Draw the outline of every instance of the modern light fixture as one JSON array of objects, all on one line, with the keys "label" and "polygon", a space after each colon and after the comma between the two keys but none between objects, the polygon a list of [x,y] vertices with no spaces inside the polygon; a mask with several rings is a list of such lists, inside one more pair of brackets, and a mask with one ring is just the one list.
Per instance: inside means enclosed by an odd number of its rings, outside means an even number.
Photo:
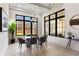
[{"label": "modern light fixture", "polygon": [[34,13],[33,11],[34,17],[33,16],[32,21],[35,21],[36,23],[36,18],[35,7],[34,8]]}]

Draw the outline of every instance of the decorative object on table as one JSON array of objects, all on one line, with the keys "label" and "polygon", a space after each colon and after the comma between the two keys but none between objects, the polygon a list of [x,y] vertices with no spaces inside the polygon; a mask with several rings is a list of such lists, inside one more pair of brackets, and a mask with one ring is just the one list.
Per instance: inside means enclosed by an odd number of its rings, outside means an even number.
[{"label": "decorative object on table", "polygon": [[8,29],[8,17],[6,13],[2,7],[0,7],[0,32],[7,31]]},{"label": "decorative object on table", "polygon": [[68,37],[71,37],[72,39],[72,32],[69,31],[68,33]]},{"label": "decorative object on table", "polygon": [[12,37],[11,42],[12,43],[16,42],[15,41],[14,34],[16,27],[16,23],[15,22],[11,22],[13,23],[9,24],[9,28],[8,29]]}]

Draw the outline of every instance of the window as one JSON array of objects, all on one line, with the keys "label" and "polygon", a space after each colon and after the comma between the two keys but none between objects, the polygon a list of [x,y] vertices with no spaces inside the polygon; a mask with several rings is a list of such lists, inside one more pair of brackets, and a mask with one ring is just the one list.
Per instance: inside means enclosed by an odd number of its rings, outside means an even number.
[{"label": "window", "polygon": [[51,20],[50,23],[50,33],[51,35],[55,35],[55,20]]},{"label": "window", "polygon": [[[37,18],[33,17],[20,15],[16,15],[16,25],[17,23],[16,30],[16,35],[23,35],[30,36],[37,35],[38,34],[37,29],[38,31],[37,24]],[[34,19],[35,21],[36,22],[33,21]],[[32,21],[31,22],[31,20],[32,20]]]},{"label": "window", "polygon": [[57,13],[57,17],[63,16],[65,13],[65,11],[61,11]]},{"label": "window", "polygon": [[25,35],[31,35],[31,23],[29,22],[25,22]]},{"label": "window", "polygon": [[55,18],[55,14],[51,14],[53,15],[50,15],[50,19],[54,19]]},{"label": "window", "polygon": [[33,22],[32,25],[32,34],[36,35],[37,33],[37,23]]},{"label": "window", "polygon": [[64,18],[59,18],[57,21],[57,35],[60,36],[64,36]]},{"label": "window", "polygon": [[45,16],[45,21],[48,20],[49,20],[49,16],[47,16],[46,18]]},{"label": "window", "polygon": [[17,21],[17,35],[23,35],[23,22],[21,21]]},{"label": "window", "polygon": [[57,14],[57,36],[62,37],[64,37],[64,14],[65,16],[64,12],[65,13],[63,9],[61,12],[60,10]]},{"label": "window", "polygon": [[25,20],[31,21],[31,17],[27,16],[25,16]]},{"label": "window", "polygon": [[23,16],[18,15],[17,17],[16,15],[16,19],[23,20]]},{"label": "window", "polygon": [[45,17],[44,18],[44,32],[45,34],[43,35],[52,35],[62,37],[64,37],[64,23],[65,11],[64,10],[66,9],[61,9],[63,10],[60,10]]}]

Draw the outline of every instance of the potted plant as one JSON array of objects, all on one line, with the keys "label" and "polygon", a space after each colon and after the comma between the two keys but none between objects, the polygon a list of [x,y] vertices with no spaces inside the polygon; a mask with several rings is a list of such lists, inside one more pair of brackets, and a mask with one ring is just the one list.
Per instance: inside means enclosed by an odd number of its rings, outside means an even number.
[{"label": "potted plant", "polygon": [[14,37],[14,33],[16,28],[16,24],[17,23],[13,22],[9,24],[9,30],[8,28],[10,35],[11,33],[12,38],[11,39],[11,43],[14,43],[15,41]]}]

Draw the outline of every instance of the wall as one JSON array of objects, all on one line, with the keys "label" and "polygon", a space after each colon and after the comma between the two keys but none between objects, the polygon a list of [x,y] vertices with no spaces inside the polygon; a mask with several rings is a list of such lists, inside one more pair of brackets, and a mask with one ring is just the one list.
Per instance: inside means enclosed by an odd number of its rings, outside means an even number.
[{"label": "wall", "polygon": [[[79,4],[73,3],[66,3],[68,4],[64,4],[65,10],[65,16],[66,14],[65,19],[65,32],[66,30],[65,35],[67,38],[67,32],[71,31],[71,32],[76,36],[74,37],[79,39],[79,30],[75,30],[77,29],[75,28],[70,27],[69,22],[72,16],[76,15],[74,14],[79,14]],[[75,50],[79,51],[79,41],[72,41],[71,48]]]},{"label": "wall", "polygon": [[75,28],[70,27],[69,22],[72,16],[77,15],[75,14],[79,14],[79,6],[78,8],[79,4],[74,3],[70,4],[66,3],[68,4],[64,4],[65,10],[65,16],[66,14],[65,19],[65,23],[66,27],[65,25],[66,35],[67,38],[67,32],[71,31],[75,36],[75,38],[79,38],[79,30],[75,30],[77,29]]},{"label": "wall", "polygon": [[[52,13],[58,10],[61,10],[62,8],[65,8],[65,37],[68,37],[67,33],[70,31],[75,35],[75,38],[78,38],[79,39],[79,30],[77,30],[71,27],[70,27],[69,22],[71,17],[76,14],[79,14],[79,7],[78,6],[79,6],[79,4],[76,4],[76,3],[70,3],[68,4],[68,3],[64,3],[64,4],[62,4],[62,5],[60,4],[60,5],[56,5],[57,6],[52,8],[52,10],[49,12]],[[58,38],[58,37],[48,36],[48,40],[49,42],[55,43],[60,45],[66,47],[66,45],[68,41],[68,39],[65,39],[65,38]],[[71,44],[71,47],[69,48],[76,50],[76,51],[79,51],[79,41],[74,41],[73,39]],[[61,6],[60,5],[61,5]]]},{"label": "wall", "polygon": [[[0,56],[5,55],[8,45],[8,31],[4,32],[0,32]],[[0,8],[1,6],[5,11],[8,17],[9,17],[9,9],[8,4],[0,4]]]}]

